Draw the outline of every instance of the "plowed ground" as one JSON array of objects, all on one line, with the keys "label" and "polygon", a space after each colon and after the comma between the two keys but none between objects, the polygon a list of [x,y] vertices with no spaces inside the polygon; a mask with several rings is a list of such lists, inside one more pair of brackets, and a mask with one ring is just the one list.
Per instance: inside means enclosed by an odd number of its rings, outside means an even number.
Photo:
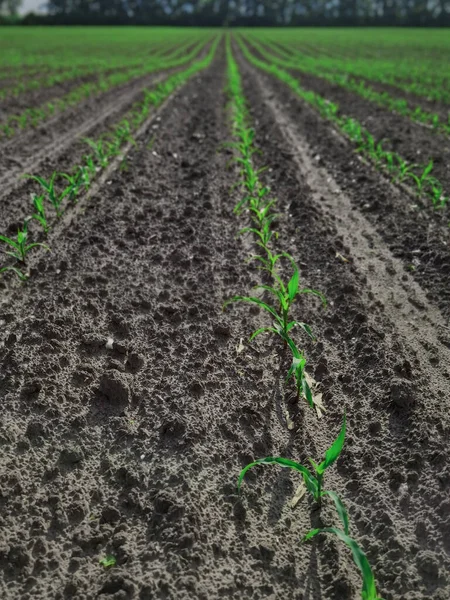
[{"label": "plowed ground", "polygon": [[[266,317],[239,305],[222,312],[222,301],[237,293],[248,293],[261,277],[253,264],[246,264],[250,241],[235,234],[247,221],[232,214],[240,190],[230,191],[238,176],[222,143],[230,138],[223,42],[212,66],[191,80],[158,111],[128,153],[127,170],[115,170],[50,233],[51,254],[38,251],[32,260],[33,277],[24,286],[6,278],[1,282],[0,329],[0,482],[0,598],[7,600],[123,598],[353,600],[360,597],[361,580],[348,551],[330,536],[300,545],[304,532],[336,518],[326,505],[320,513],[305,498],[293,511],[288,504],[300,481],[295,475],[272,467],[253,471],[238,497],[235,482],[242,465],[266,455],[319,459],[338,431],[346,407],[349,431],[341,457],[327,476],[327,486],[337,491],[349,509],[352,534],[365,550],[374,570],[381,596],[387,600],[447,600],[450,595],[449,407],[450,389],[450,256],[448,228],[441,217],[412,206],[412,199],[355,155],[350,145],[290,92],[246,63],[235,47],[264,165],[281,214],[277,227],[301,268],[303,283],[324,292],[330,305],[324,311],[312,297],[299,302],[295,315],[313,326],[319,342],[304,342],[313,376],[320,385],[327,411],[321,421],[302,404],[298,405],[284,382],[286,361],[276,341],[265,337],[248,345],[247,337]],[[75,128],[95,127],[110,109],[133,102],[132,83],[120,97],[101,100],[96,108],[68,123],[66,115],[53,131],[32,132],[28,148],[55,146],[48,157],[8,143],[0,148],[0,174],[10,186],[10,166],[38,160],[46,170],[62,169],[80,153]],[[10,224],[24,216],[26,182],[4,190],[0,218]],[[117,565],[107,570],[98,561],[106,555],[116,556]],[[286,427],[286,409],[296,425],[291,431]]]}]

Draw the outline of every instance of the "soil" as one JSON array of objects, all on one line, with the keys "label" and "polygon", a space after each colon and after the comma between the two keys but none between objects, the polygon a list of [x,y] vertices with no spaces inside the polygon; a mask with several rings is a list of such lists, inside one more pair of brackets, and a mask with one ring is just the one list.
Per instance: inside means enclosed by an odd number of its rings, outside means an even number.
[{"label": "soil", "polygon": [[[0,100],[0,121],[6,121],[8,116],[21,114],[26,108],[39,107],[43,105],[47,102],[56,100],[66,95],[81,85],[87,83],[97,82],[99,79],[99,72],[75,77],[61,83],[50,86],[24,92],[16,97],[10,97]],[[115,73],[119,73],[134,69],[138,66],[134,62],[132,66],[124,66],[102,71],[101,77],[107,77]],[[140,77],[136,77],[131,81],[135,84],[144,82],[148,78],[148,74]],[[186,50],[186,54],[193,49],[194,44],[187,46]],[[115,88],[116,93],[124,87],[124,83]],[[75,111],[82,111],[82,106],[77,106]],[[170,54],[177,48],[171,47]],[[169,49],[161,54],[163,55],[170,52]],[[14,86],[14,82],[9,81],[9,85]],[[33,79],[37,79],[40,77],[36,74]]]},{"label": "soil", "polygon": [[[0,395],[3,407],[0,424],[0,597],[9,600],[115,598],[357,600],[362,582],[347,549],[328,536],[300,545],[301,537],[312,527],[337,524],[334,511],[325,503],[321,510],[305,499],[292,510],[288,504],[301,480],[294,474],[271,466],[248,474],[240,496],[235,491],[240,468],[257,457],[279,455],[302,461],[320,458],[338,433],[345,408],[349,427],[343,453],[326,477],[326,486],[340,494],[349,511],[352,535],[364,549],[375,572],[380,595],[387,600],[446,600],[450,595],[449,409],[450,373],[449,283],[450,263],[445,227],[429,210],[417,213],[404,193],[355,156],[350,145],[279,83],[255,71],[238,56],[263,163],[271,168],[264,175],[278,199],[280,247],[287,247],[301,268],[302,283],[326,293],[328,309],[306,295],[296,306],[294,317],[311,324],[319,342],[304,342],[311,373],[321,390],[327,412],[321,420],[294,397],[285,382],[286,360],[276,340],[262,337],[249,345],[248,334],[266,322],[265,316],[240,304],[221,311],[224,299],[247,292],[260,281],[260,272],[245,260],[254,250],[246,236],[234,237],[247,220],[234,215],[236,170],[228,167],[232,152],[221,145],[231,137],[224,93],[226,69],[223,45],[212,66],[185,85],[148,123],[129,152],[127,171],[110,170],[103,182],[50,232],[51,254],[37,251],[31,259],[32,278],[25,285],[4,278],[0,308]],[[98,561],[111,554],[117,565],[106,569]],[[64,153],[54,155],[51,168],[68,160]],[[296,426],[287,429],[286,409]],[[44,176],[52,171],[43,161]]]},{"label": "soil", "polygon": [[[449,108],[448,104],[406,91],[394,85],[385,83],[377,82],[361,76],[354,76],[354,79],[362,80],[369,86],[379,92],[386,92],[396,98],[406,100],[411,108],[419,107],[429,112],[438,114],[443,122],[447,122],[449,112]],[[338,56],[343,59],[350,58],[354,58],[354,53],[348,50],[344,51],[336,47],[331,51],[323,47],[319,49],[316,47],[302,45],[304,46],[297,48],[303,53],[314,58],[318,58],[324,56],[331,58]],[[371,59],[371,55],[366,53],[365,56]],[[374,58],[378,57],[375,53]]]}]

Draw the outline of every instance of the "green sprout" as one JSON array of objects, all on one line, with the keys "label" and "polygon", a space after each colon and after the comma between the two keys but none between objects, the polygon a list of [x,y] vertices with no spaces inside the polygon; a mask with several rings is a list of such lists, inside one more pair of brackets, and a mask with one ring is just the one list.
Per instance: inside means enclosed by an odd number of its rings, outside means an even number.
[{"label": "green sprout", "polygon": [[326,470],[336,461],[340,454],[344,444],[346,429],[346,415],[344,411],[343,422],[339,435],[325,454],[324,460],[320,464],[316,464],[311,458],[309,461],[313,467],[315,474],[312,474],[308,468],[295,461],[280,457],[268,457],[254,461],[245,466],[241,471],[238,480],[238,490],[240,490],[243,480],[247,472],[252,468],[259,465],[277,464],[282,467],[292,469],[300,472],[302,476],[307,489],[312,495],[315,501],[320,505],[323,497],[328,496],[332,499],[335,505],[338,515],[341,520],[345,533],[348,534],[349,526],[349,521],[346,509],[339,497],[335,492],[329,491],[323,489],[323,480]]},{"label": "green sprout", "polygon": [[33,195],[32,198],[35,212],[32,214],[31,218],[39,223],[42,227],[46,236],[50,228],[50,226],[47,220],[44,204],[44,197],[42,194],[41,196]]},{"label": "green sprout", "polygon": [[44,190],[46,194],[49,201],[55,210],[58,219],[62,216],[61,205],[63,200],[65,196],[64,194],[57,194],[55,188],[55,181],[57,176],[57,172],[54,172],[48,182],[43,178],[39,176],[31,175],[24,175],[23,178],[31,179],[38,182]]},{"label": "green sprout", "polygon": [[108,165],[109,161],[109,155],[106,143],[102,139],[96,142],[93,140],[85,137],[84,141],[91,147],[94,152],[94,155],[100,167],[104,168]]},{"label": "green sprout", "polygon": [[108,555],[99,560],[99,564],[106,568],[109,568],[116,565],[117,561],[115,557],[111,555]]},{"label": "green sprout", "polygon": [[76,198],[82,183],[81,180],[83,173],[78,169],[74,176],[66,173],[60,173],[60,176],[64,178],[68,183],[68,184],[61,194],[62,198],[67,197],[76,204]]},{"label": "green sprout", "polygon": [[27,243],[28,237],[28,220],[25,220],[22,229],[19,229],[15,240],[3,235],[0,235],[0,240],[7,244],[12,250],[10,251],[5,251],[6,254],[25,264],[28,253],[35,247],[42,247],[49,251],[50,249],[45,243],[33,243],[29,244]]},{"label": "green sprout", "polygon": [[274,322],[273,326],[260,328],[251,335],[250,340],[252,340],[258,335],[264,332],[269,332],[279,334],[286,342],[289,332],[296,326],[300,326],[313,340],[314,337],[309,326],[305,323],[294,320],[290,320],[289,312],[292,305],[298,295],[303,294],[312,294],[317,296],[321,299],[324,306],[326,306],[326,300],[322,293],[312,289],[299,287],[299,271],[293,260],[294,273],[286,286],[281,278],[273,271],[273,275],[279,287],[275,287],[267,285],[259,285],[255,288],[267,291],[272,294],[279,303],[279,310],[256,297],[240,296],[235,296],[224,303],[224,308],[230,304],[236,302],[245,302],[255,304],[267,312],[274,318]]},{"label": "green sprout", "polygon": [[416,185],[419,197],[423,194],[424,186],[429,182],[430,178],[430,174],[433,168],[433,160],[430,160],[428,164],[424,168],[422,174],[418,176],[411,172],[407,174],[412,178]]}]

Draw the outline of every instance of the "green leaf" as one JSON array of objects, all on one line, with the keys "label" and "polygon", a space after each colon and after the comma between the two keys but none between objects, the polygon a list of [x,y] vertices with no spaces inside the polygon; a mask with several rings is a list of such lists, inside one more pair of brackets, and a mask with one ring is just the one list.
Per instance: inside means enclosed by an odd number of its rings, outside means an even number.
[{"label": "green leaf", "polygon": [[293,302],[298,292],[299,280],[299,271],[297,267],[295,267],[294,273],[289,282],[287,288],[289,299],[291,304]]},{"label": "green leaf", "polygon": [[340,498],[334,491],[323,491],[321,496],[327,495],[331,497],[335,505],[338,514],[341,520],[345,534],[349,536],[349,521],[348,514],[345,507]]},{"label": "green leaf", "polygon": [[0,268],[0,273],[8,272],[9,271],[13,272],[18,276],[21,281],[26,281],[28,278],[28,274],[24,273],[15,267],[11,266],[7,266],[7,267]]},{"label": "green leaf", "polygon": [[262,308],[268,312],[279,322],[281,321],[280,317],[274,309],[259,299],[254,297],[236,296],[228,300],[224,303],[223,308],[227,307],[230,303],[242,301],[255,304]]},{"label": "green leaf", "polygon": [[303,394],[307,401],[311,408],[315,405],[314,404],[312,393],[308,383],[302,372],[302,377],[301,381]]},{"label": "green leaf", "polygon": [[99,563],[106,568],[108,568],[114,566],[115,566],[117,561],[115,557],[111,555],[107,555],[107,556],[99,560]]},{"label": "green leaf", "polygon": [[319,292],[319,291],[308,288],[305,288],[299,291],[300,294],[310,294],[318,296],[321,300],[324,307],[328,306],[327,305],[327,301],[323,293]]},{"label": "green leaf", "polygon": [[41,177],[40,176],[28,175],[23,175],[24,178],[31,179],[36,181],[48,192],[50,188],[50,187],[47,181]]},{"label": "green leaf", "polygon": [[27,238],[27,231],[25,230],[19,230],[17,236],[17,238],[19,246],[25,242]]},{"label": "green leaf", "polygon": [[335,441],[332,445],[326,452],[324,461],[318,466],[317,473],[321,476],[325,471],[325,470],[335,462],[339,456],[342,450],[344,443],[345,439],[346,427],[346,414],[344,411],[343,423],[339,434]]},{"label": "green leaf", "polygon": [[28,251],[35,247],[42,247],[48,251],[51,251],[49,247],[46,244],[42,243],[33,243],[25,247],[25,253],[28,253]]},{"label": "green leaf", "polygon": [[288,324],[287,328],[287,332],[291,330],[294,326],[297,326],[304,330],[311,339],[314,340],[316,339],[309,325],[305,323],[296,321],[293,321]]},{"label": "green leaf", "polygon": [[253,332],[249,339],[249,341],[251,341],[259,335],[265,332],[269,332],[277,334],[278,332],[277,330],[272,327],[263,327]]},{"label": "green leaf", "polygon": [[430,160],[430,161],[423,171],[421,178],[422,180],[425,179],[428,174],[432,171],[433,167],[433,160]]},{"label": "green leaf", "polygon": [[256,289],[262,289],[268,291],[274,295],[278,300],[283,307],[286,306],[286,302],[284,297],[282,293],[280,291],[273,287],[268,285],[259,285],[254,288]]},{"label": "green leaf", "polygon": [[19,250],[19,245],[13,240],[3,235],[0,235],[0,241],[2,241],[14,248],[14,249]]},{"label": "green leaf", "polygon": [[378,596],[376,588],[374,576],[368,560],[366,556],[359,546],[356,541],[351,538],[342,531],[335,528],[327,527],[325,528],[321,528],[313,529],[304,536],[303,541],[306,541],[311,539],[319,533],[331,533],[337,536],[341,541],[345,543],[352,553],[354,561],[362,574],[363,584],[361,594],[363,600],[381,600]]},{"label": "green leaf", "polygon": [[247,471],[255,466],[262,465],[276,464],[284,468],[290,468],[301,473],[308,489],[313,495],[317,493],[318,485],[317,480],[306,467],[292,460],[280,457],[265,457],[267,458],[260,459],[251,463],[242,469],[238,479],[238,490],[240,490],[241,485]]}]

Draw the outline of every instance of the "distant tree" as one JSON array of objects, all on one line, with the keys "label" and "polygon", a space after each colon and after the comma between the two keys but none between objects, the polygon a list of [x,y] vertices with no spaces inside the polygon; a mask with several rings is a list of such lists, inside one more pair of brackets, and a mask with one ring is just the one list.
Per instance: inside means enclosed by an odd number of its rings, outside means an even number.
[{"label": "distant tree", "polygon": [[0,0],[0,14],[6,14],[9,16],[16,16],[24,0]]},{"label": "distant tree", "polygon": [[[135,23],[144,24],[232,26],[241,25],[252,26],[261,25],[270,26],[317,25],[427,25],[450,25],[450,0],[41,0],[47,7],[49,17],[42,17],[43,21],[50,23],[108,24]],[[15,14],[22,0],[0,0],[0,14]]]}]

